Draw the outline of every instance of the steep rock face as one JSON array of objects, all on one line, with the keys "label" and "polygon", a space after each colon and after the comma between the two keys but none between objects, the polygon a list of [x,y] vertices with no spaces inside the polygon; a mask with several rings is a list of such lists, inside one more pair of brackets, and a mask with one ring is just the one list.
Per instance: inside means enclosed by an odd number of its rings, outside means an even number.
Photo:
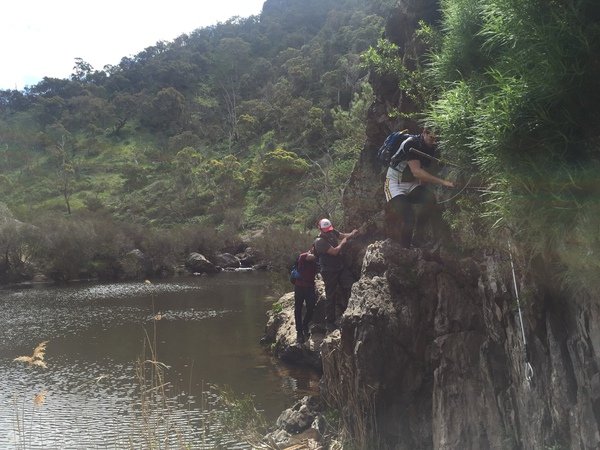
[{"label": "steep rock face", "polygon": [[[411,449],[600,449],[600,305],[598,299],[568,298],[545,280],[521,280],[524,341],[506,256],[492,255],[476,260],[469,258],[459,260],[449,255],[431,256],[418,250],[403,250],[389,241],[379,241],[349,256],[355,268],[362,262],[360,278],[355,285],[340,330],[326,336],[321,346],[322,368],[322,395],[339,409],[359,448]],[[370,239],[383,239],[381,223],[383,205],[383,169],[376,159],[376,151],[389,132],[406,128],[416,133],[418,123],[388,117],[394,107],[404,113],[419,111],[398,89],[396,81],[374,74],[370,75],[376,99],[367,116],[366,141],[343,196],[346,229],[368,225]],[[386,36],[398,45],[401,52],[417,52],[410,40],[419,18],[434,19],[438,8],[435,0],[402,0],[386,25]]]},{"label": "steep rock face", "polygon": [[[600,447],[600,342],[599,307],[591,303],[537,301],[534,297],[527,305],[524,325],[529,352],[526,354],[513,296],[506,282],[502,262],[467,259],[458,260],[448,255],[429,255],[418,250],[404,250],[388,240],[370,245],[364,258],[360,280],[354,285],[349,305],[342,319],[341,332],[329,335],[323,342],[321,352],[323,367],[322,394],[340,409],[356,435],[365,436],[365,442],[400,449],[528,449],[557,448],[594,449]],[[527,362],[534,370],[530,380],[527,376]]]}]

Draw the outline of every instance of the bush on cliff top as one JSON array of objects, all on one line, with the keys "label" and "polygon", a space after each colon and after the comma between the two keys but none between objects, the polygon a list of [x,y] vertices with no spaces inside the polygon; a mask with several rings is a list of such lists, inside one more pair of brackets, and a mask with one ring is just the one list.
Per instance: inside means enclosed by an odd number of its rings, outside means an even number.
[{"label": "bush on cliff top", "polygon": [[595,0],[556,2],[521,0],[443,0],[442,44],[433,52],[430,73],[440,89],[438,97],[428,110],[428,121],[437,127],[445,155],[460,162],[489,188],[482,201],[470,202],[467,209],[457,210],[453,219],[459,224],[475,216],[485,219],[488,227],[505,227],[533,252],[559,262],[565,270],[565,279],[572,287],[584,285],[600,291],[586,267],[598,268],[597,255],[600,251],[598,209],[600,205],[600,186],[593,181],[600,168],[600,92],[597,88],[600,71],[597,55],[600,51],[600,5]]}]

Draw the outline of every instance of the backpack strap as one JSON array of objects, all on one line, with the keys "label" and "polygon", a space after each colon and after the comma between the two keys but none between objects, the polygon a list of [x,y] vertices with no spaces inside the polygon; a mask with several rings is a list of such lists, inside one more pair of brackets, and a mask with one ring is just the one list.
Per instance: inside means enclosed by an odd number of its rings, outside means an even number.
[{"label": "backpack strap", "polygon": [[324,238],[320,235],[318,235],[313,242],[313,244],[314,252],[315,256],[320,256],[321,253],[318,250],[317,242],[319,239],[323,239]]}]

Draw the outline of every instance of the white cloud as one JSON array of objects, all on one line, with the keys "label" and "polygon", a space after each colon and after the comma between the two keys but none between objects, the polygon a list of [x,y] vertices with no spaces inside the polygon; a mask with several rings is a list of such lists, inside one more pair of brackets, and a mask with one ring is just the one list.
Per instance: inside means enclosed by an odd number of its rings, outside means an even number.
[{"label": "white cloud", "polygon": [[21,89],[26,85],[33,85],[46,76],[66,79],[72,72],[75,58],[80,57],[98,70],[108,64],[117,65],[121,58],[134,55],[161,40],[170,41],[182,34],[226,20],[234,16],[246,17],[260,13],[264,0],[171,0],[167,1],[147,0],[104,0],[100,2],[76,2],[72,0],[4,0],[0,9],[3,19],[0,28],[0,89]]}]

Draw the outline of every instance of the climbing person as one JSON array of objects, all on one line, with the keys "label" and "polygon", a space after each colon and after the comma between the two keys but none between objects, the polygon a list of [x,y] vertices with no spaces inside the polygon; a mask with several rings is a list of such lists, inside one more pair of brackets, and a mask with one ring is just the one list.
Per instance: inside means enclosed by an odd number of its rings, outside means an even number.
[{"label": "climbing person", "polygon": [[[297,343],[302,344],[308,336],[309,330],[308,326],[311,321],[316,301],[315,282],[315,277],[318,271],[317,263],[317,259],[314,253],[314,246],[308,251],[300,254],[296,262],[296,267],[297,275],[294,280],[294,311],[295,325],[297,336]],[[304,304],[306,305],[306,311],[303,319],[302,312]]]},{"label": "climbing person", "polygon": [[335,229],[329,219],[325,218],[318,221],[318,226],[320,233],[314,242],[315,254],[319,257],[320,272],[325,286],[326,306],[326,325],[329,332],[337,327],[336,322],[336,307],[341,310],[340,315],[344,311],[350,296],[350,289],[354,281],[352,274],[346,266],[342,257],[341,252],[349,239],[354,237],[358,234],[358,230],[354,229],[351,233],[342,233]]},{"label": "climbing person", "polygon": [[[385,217],[386,236],[398,242],[406,249],[412,245],[419,247],[425,245],[424,236],[427,226],[431,227],[434,241],[442,238],[444,234],[448,234],[441,217],[441,212],[434,193],[426,185],[435,184],[451,188],[455,187],[452,182],[438,177],[430,173],[426,170],[430,165],[436,150],[436,137],[431,130],[424,128],[420,135],[413,135],[404,140],[392,157],[386,175],[384,190],[386,198]],[[421,205],[415,219],[413,205]]]}]

